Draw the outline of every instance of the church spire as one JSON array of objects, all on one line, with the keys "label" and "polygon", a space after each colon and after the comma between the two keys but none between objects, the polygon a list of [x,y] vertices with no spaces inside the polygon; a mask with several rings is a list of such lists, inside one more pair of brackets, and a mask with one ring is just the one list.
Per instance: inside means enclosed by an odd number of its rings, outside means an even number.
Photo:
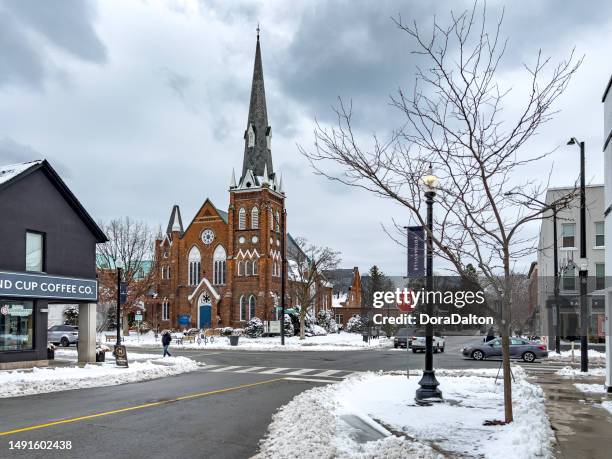
[{"label": "church spire", "polygon": [[245,146],[241,182],[249,168],[255,176],[263,176],[265,167],[270,177],[273,175],[272,157],[270,149],[271,135],[271,129],[268,123],[261,53],[259,35],[259,24],[257,30],[257,40],[249,110],[247,126],[244,136],[245,142]]}]

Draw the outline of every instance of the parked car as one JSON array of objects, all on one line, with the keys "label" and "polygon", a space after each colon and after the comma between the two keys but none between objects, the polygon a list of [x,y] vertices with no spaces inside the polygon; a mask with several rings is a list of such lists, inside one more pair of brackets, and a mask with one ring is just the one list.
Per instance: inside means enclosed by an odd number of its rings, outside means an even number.
[{"label": "parked car", "polygon": [[72,344],[78,343],[78,327],[69,325],[56,325],[48,328],[48,341],[54,344],[59,344],[64,347],[68,347]]},{"label": "parked car", "polygon": [[405,348],[409,346],[409,337],[413,334],[413,330],[406,328],[399,328],[394,337],[394,348],[398,348],[400,347]]},{"label": "parked car", "polygon": [[[538,358],[544,358],[548,356],[548,352],[545,345],[522,338],[514,337],[510,337],[510,358],[522,359],[526,362],[532,362]],[[496,338],[488,342],[470,345],[463,348],[462,352],[463,356],[478,360],[482,360],[486,358],[502,356],[502,342],[501,338]]]},{"label": "parked car", "polygon": [[[426,350],[426,336],[425,331],[421,330],[417,330],[414,334],[410,339],[409,343],[409,347],[411,348],[413,353]],[[444,352],[445,348],[445,339],[441,336],[439,332],[434,332],[433,341],[433,352],[436,353],[440,352]]]}]

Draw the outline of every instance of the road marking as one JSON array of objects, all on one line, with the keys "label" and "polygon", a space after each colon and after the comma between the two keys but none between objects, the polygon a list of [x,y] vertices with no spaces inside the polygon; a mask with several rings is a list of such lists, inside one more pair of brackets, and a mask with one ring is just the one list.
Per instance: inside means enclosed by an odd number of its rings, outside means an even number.
[{"label": "road marking", "polygon": [[240,368],[242,368],[242,366],[226,366],[228,367],[223,367],[212,370],[210,371],[215,372],[221,372],[234,370]]},{"label": "road marking", "polygon": [[331,384],[338,383],[339,381],[323,379],[318,379],[303,377],[286,377],[282,379],[284,379],[290,381],[296,381],[313,382]]},{"label": "road marking", "polygon": [[311,375],[311,376],[316,377],[320,377],[331,376],[335,374],[343,372],[343,370],[326,370],[328,371],[323,371],[323,372]]},{"label": "road marking", "polygon": [[217,394],[224,393],[280,381],[284,378],[273,379],[215,390],[187,395],[168,400],[158,401],[119,409],[98,413],[41,424],[15,429],[8,431],[0,432],[0,436],[5,436],[23,432],[42,429],[59,425],[73,423],[97,418],[106,416],[138,410],[156,406],[160,406],[180,401],[204,397]]},{"label": "road marking", "polygon": [[309,369],[300,369],[290,372],[284,374],[288,375],[301,375],[312,371],[316,371],[317,370]]},{"label": "road marking", "polygon": [[272,369],[264,371],[258,372],[258,374],[274,374],[287,370],[292,370],[289,368],[272,368]]},{"label": "road marking", "polygon": [[249,367],[251,368],[240,369],[242,370],[237,370],[236,373],[245,373],[252,372],[252,371],[265,369],[267,367]]}]

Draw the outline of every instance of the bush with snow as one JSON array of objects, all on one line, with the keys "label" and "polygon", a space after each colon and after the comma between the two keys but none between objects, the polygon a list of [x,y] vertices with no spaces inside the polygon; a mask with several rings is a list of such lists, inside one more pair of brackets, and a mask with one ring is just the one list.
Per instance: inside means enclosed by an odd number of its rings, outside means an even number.
[{"label": "bush with snow", "polygon": [[257,338],[262,336],[264,332],[264,325],[260,318],[255,317],[249,320],[244,330],[245,335],[251,338]]},{"label": "bush with snow", "polygon": [[217,328],[214,330],[218,331],[220,336],[231,336],[234,330],[232,327],[220,327],[222,328]]},{"label": "bush with snow", "polygon": [[335,320],[331,311],[327,310],[320,310],[317,315],[317,325],[324,328],[328,333],[336,333],[338,330],[338,326]]},{"label": "bush with snow", "polygon": [[289,314],[285,314],[284,317],[284,329],[285,335],[286,337],[290,337],[294,336],[295,331],[294,330],[293,322]]},{"label": "bush with snow", "polygon": [[362,319],[360,315],[355,315],[348,320],[345,326],[345,331],[351,333],[359,333],[363,332],[364,328],[364,322]]}]

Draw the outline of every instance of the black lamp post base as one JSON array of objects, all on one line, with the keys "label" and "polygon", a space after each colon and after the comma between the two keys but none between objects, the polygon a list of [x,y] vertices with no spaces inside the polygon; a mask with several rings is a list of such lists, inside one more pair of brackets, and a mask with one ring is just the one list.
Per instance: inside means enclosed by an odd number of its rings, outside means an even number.
[{"label": "black lamp post base", "polygon": [[424,370],[422,378],[419,382],[420,388],[416,390],[415,401],[421,405],[427,405],[431,403],[435,403],[442,402],[442,394],[438,387],[439,383],[436,378],[434,370]]}]

